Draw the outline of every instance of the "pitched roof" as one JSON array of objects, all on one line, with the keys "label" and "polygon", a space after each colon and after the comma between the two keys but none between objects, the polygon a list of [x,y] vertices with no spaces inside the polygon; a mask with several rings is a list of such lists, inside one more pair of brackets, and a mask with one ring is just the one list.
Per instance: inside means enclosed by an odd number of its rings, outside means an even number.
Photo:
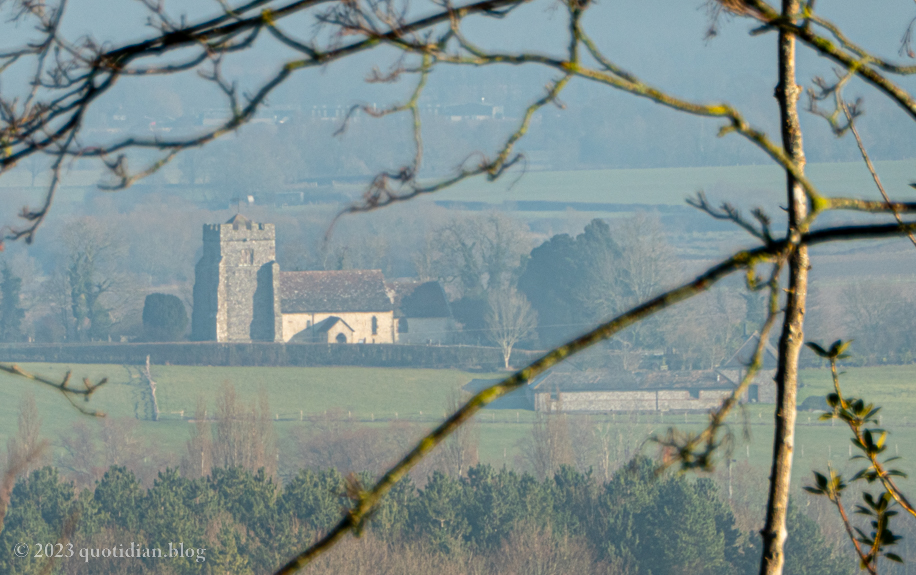
[{"label": "pitched roof", "polygon": [[[755,331],[745,342],[732,357],[722,364],[722,368],[737,369],[742,369],[747,367],[750,363],[759,341],[759,334]],[[762,365],[762,369],[775,369],[778,364],[778,355],[777,351],[772,344],[766,341]]]},{"label": "pitched roof", "polygon": [[530,387],[539,391],[549,392],[557,389],[563,392],[586,391],[644,391],[690,389],[731,389],[735,386],[725,378],[720,377],[713,370],[695,371],[639,371],[631,372],[622,370],[594,369],[581,370],[577,369],[553,369],[531,382]]},{"label": "pitched roof", "polygon": [[438,281],[412,281],[408,280],[386,283],[388,293],[394,304],[395,317],[420,318],[448,318],[453,317],[444,291]]},{"label": "pitched roof", "polygon": [[336,316],[330,316],[324,320],[313,325],[310,329],[317,333],[325,333],[339,323],[343,325],[349,332],[354,332],[353,328],[348,325],[344,320]]},{"label": "pitched roof", "polygon": [[279,283],[280,300],[282,313],[339,312],[378,312],[391,311],[393,307],[385,288],[384,278],[380,270],[346,270],[336,271],[280,272]]},{"label": "pitched roof", "polygon": [[246,217],[238,213],[228,220],[225,224],[232,224],[235,229],[239,229],[239,227],[244,226],[250,229],[252,221]]},{"label": "pitched roof", "polygon": [[335,325],[340,324],[351,333],[355,331],[344,320],[336,316],[331,316],[299,332],[292,337],[290,341],[294,343],[311,342],[327,339],[327,332],[331,330]]}]

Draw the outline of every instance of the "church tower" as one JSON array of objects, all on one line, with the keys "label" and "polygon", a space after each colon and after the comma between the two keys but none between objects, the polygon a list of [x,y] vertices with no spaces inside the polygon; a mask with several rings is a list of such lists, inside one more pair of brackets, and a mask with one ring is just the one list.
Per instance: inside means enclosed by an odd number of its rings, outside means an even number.
[{"label": "church tower", "polygon": [[191,340],[198,341],[240,342],[263,341],[282,341],[282,322],[279,297],[279,266],[276,260],[275,228],[273,224],[256,223],[239,214],[224,224],[208,224],[203,226],[203,254],[195,269]]}]

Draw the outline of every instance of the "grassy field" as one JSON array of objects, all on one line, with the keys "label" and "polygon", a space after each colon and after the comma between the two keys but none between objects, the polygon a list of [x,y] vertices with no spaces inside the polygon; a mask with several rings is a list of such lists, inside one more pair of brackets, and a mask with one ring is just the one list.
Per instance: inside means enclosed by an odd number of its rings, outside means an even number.
[{"label": "grassy field", "polygon": [[[308,418],[332,409],[364,425],[376,425],[383,434],[387,422],[396,419],[416,422],[416,434],[432,426],[442,415],[449,395],[474,378],[492,378],[496,374],[477,374],[453,370],[417,370],[361,368],[242,368],[153,366],[163,421],[138,420],[138,433],[158,449],[180,455],[192,426],[179,415],[192,416],[198,397],[204,397],[212,410],[223,382],[231,383],[244,401],[253,401],[262,387],[267,393],[272,411],[281,419],[276,423],[282,453],[289,448],[289,433],[308,425]],[[891,431],[889,450],[902,456],[901,469],[916,473],[916,393],[912,393],[916,365],[849,369],[842,379],[846,394],[866,397],[884,408],[882,423]],[[0,441],[15,433],[18,405],[23,394],[34,393],[43,422],[42,434],[57,443],[79,420],[98,427],[101,422],[78,414],[57,392],[4,374],[0,378]],[[849,434],[841,427],[817,422],[817,413],[800,412],[794,482],[797,487],[807,482],[812,468],[825,470],[829,462],[839,470],[849,469]],[[106,375],[111,381],[96,394],[89,406],[108,412],[110,418],[142,418],[144,383],[137,368],[117,365],[80,365],[74,366],[74,375],[96,379]],[[514,464],[519,453],[519,442],[530,434],[534,413],[522,410],[487,410],[478,417],[481,460],[498,466]],[[732,420],[737,441],[733,456],[738,463],[745,463],[760,477],[765,477],[771,451],[772,405],[752,405]],[[705,417],[701,414],[633,414],[614,417],[589,415],[589,423],[607,422],[624,438],[631,453],[649,436],[674,425],[683,430],[698,429]],[[832,389],[827,369],[804,370],[800,400],[812,395],[822,395]],[[66,366],[34,363],[22,367],[45,374],[62,375]],[[744,421],[748,422],[749,440],[743,438]],[[652,454],[651,443],[643,449]],[[300,410],[305,421],[299,421]]]},{"label": "grassy field", "polygon": [[[751,200],[755,203],[773,204],[785,195],[783,172],[773,164],[751,166],[740,166],[535,172],[527,173],[508,190],[514,179],[508,176],[499,182],[488,183],[481,179],[470,180],[434,196],[437,200],[475,201],[493,203],[524,200],[539,200],[580,202],[635,203],[654,205],[683,205],[684,198],[702,189],[713,195],[727,197],[732,201]],[[869,173],[861,162],[846,163],[814,163],[805,168],[809,177],[826,195],[848,195],[873,186]],[[875,164],[890,194],[905,190],[912,177],[913,161],[884,161]]]},{"label": "grassy field", "polygon": [[[760,201],[781,199],[784,194],[783,172],[774,164],[732,166],[550,171],[529,172],[517,181],[513,174],[508,174],[498,182],[488,183],[484,178],[474,178],[435,195],[433,199],[501,203],[505,201],[536,200],[663,205],[681,205],[686,196],[702,190],[752,197]],[[842,195],[851,194],[874,186],[862,162],[808,164],[806,171],[811,180],[828,195]],[[889,193],[905,190],[912,177],[913,160],[874,162]],[[83,193],[93,188],[103,174],[96,170],[73,170],[68,173],[67,192],[60,201],[81,202]],[[30,176],[25,169],[5,177],[0,187],[30,188]],[[336,186],[342,193],[355,196],[362,193],[364,186],[347,184]],[[772,197],[759,196],[761,190],[773,193]],[[40,177],[37,186],[47,186]]]}]

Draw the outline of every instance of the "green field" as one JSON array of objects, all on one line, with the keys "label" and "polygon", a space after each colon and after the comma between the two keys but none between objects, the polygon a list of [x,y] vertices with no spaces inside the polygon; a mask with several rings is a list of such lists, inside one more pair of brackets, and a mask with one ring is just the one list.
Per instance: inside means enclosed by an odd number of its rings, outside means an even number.
[{"label": "green field", "polygon": [[[309,416],[320,416],[328,410],[359,425],[374,425],[381,433],[393,419],[415,422],[418,435],[442,417],[449,395],[473,378],[492,378],[496,374],[477,374],[453,370],[421,370],[365,368],[252,368],[153,366],[162,417],[161,421],[138,420],[138,434],[164,452],[181,455],[192,427],[188,422],[199,396],[205,398],[212,410],[223,382],[230,382],[243,400],[252,401],[262,388],[267,392],[271,410],[280,420],[276,423],[283,458],[290,432],[308,425]],[[883,424],[890,430],[889,450],[902,456],[901,469],[916,472],[916,394],[910,390],[916,377],[916,365],[852,369],[843,376],[844,390],[848,395],[864,395],[884,408]],[[0,379],[0,441],[15,433],[18,405],[24,394],[33,392],[41,414],[43,435],[57,445],[79,420],[100,427],[100,421],[80,415],[56,391],[4,374]],[[848,470],[848,434],[842,427],[818,422],[816,413],[800,412],[794,484],[807,483],[811,468],[826,469],[829,460],[835,468]],[[108,413],[110,418],[142,418],[144,385],[137,368],[115,365],[74,365],[74,376],[96,379],[106,375],[110,380],[88,404]],[[489,410],[478,416],[481,460],[498,466],[515,464],[520,440],[530,434],[534,415],[531,411]],[[731,420],[738,441],[733,456],[737,462],[746,462],[764,479],[771,449],[772,405],[753,405]],[[649,436],[675,425],[682,429],[697,429],[704,419],[703,414],[619,414],[613,417],[591,415],[588,424],[608,422],[626,439],[630,453]],[[800,398],[827,393],[832,387],[827,369],[804,370]],[[53,364],[30,364],[22,367],[44,374],[61,376],[67,367]],[[744,441],[742,420],[747,422],[751,441]],[[652,453],[651,445],[645,446],[646,453]]]},{"label": "green field", "polygon": [[[773,163],[762,165],[558,171],[531,171],[518,178],[516,173],[508,173],[497,182],[488,182],[483,178],[472,178],[445,191],[436,193],[430,200],[474,201],[499,204],[505,201],[530,200],[582,202],[631,203],[657,205],[682,205],[685,197],[700,190],[728,192],[731,198],[748,196],[760,203],[767,199],[759,193],[765,190],[774,194],[770,199],[778,200],[784,196],[783,172]],[[809,177],[826,195],[847,195],[874,187],[870,175],[862,162],[812,163],[805,168]],[[883,182],[890,194],[908,190],[907,185],[916,178],[916,163],[912,160],[874,162]],[[103,174],[97,170],[71,170],[68,175],[65,193],[60,200],[66,202],[81,202],[84,191],[93,189]],[[0,183],[4,187],[30,188],[30,175],[24,170],[12,173]],[[335,187],[342,193],[355,196],[364,192],[364,186],[342,184]],[[47,185],[42,180],[37,186]]]},{"label": "green field", "polygon": [[[473,201],[496,203],[524,200],[621,203],[634,203],[654,205],[683,205],[685,198],[703,189],[713,196],[727,195],[731,202],[746,198],[758,204],[779,200],[785,196],[783,172],[774,164],[739,166],[531,172],[526,174],[513,185],[515,178],[510,174],[491,184],[480,178],[472,179],[434,196],[434,200]],[[861,162],[844,163],[814,163],[807,166],[806,171],[810,179],[827,195],[861,194],[863,189],[872,189],[874,185],[868,172]],[[911,160],[876,162],[876,167],[889,193],[908,191],[908,184],[916,178],[916,164]]]}]

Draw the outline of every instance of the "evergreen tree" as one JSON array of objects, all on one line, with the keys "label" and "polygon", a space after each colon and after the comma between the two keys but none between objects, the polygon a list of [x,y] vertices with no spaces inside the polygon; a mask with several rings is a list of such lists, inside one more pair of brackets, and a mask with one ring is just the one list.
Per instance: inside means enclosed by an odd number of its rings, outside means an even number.
[{"label": "evergreen tree", "polygon": [[[284,491],[278,499],[279,515],[294,517],[302,529],[308,534],[329,529],[340,519],[340,512],[345,504],[342,494],[344,490],[344,479],[336,470],[316,471],[305,469],[286,484]],[[308,537],[300,535],[303,539]]]},{"label": "evergreen tree", "polygon": [[538,332],[542,344],[549,345],[562,341],[581,330],[581,323],[590,323],[594,320],[595,310],[586,305],[596,291],[607,292],[606,286],[595,285],[594,262],[618,260],[620,255],[620,248],[613,238],[608,223],[596,218],[588,224],[580,235],[573,238],[567,234],[556,235],[532,251],[525,269],[518,281],[518,290],[523,292],[538,315]]},{"label": "evergreen tree", "polygon": [[184,305],[179,297],[170,294],[154,293],[146,296],[142,315],[145,337],[148,341],[175,341],[181,338],[188,326],[188,316]]},{"label": "evergreen tree", "polygon": [[413,524],[416,534],[427,540],[432,548],[444,553],[455,553],[462,549],[469,534],[469,527],[464,512],[465,502],[464,491],[459,480],[436,471],[430,477],[426,486],[419,494],[411,513],[414,518]]},{"label": "evergreen tree", "polygon": [[21,299],[20,295],[22,279],[14,275],[8,263],[4,262],[3,268],[0,272],[0,317],[0,341],[7,342],[23,341],[24,337],[21,327],[25,312],[21,305]]},{"label": "evergreen tree", "polygon": [[130,533],[136,532],[140,524],[139,510],[138,506],[143,496],[142,487],[132,472],[124,467],[114,466],[108,470],[97,484],[93,496],[102,513],[107,514],[108,523],[118,526]]},{"label": "evergreen tree", "polygon": [[[45,467],[34,471],[27,477],[19,481],[13,489],[0,538],[0,563],[0,573],[15,575],[35,574],[42,573],[47,564],[47,560],[41,557],[36,557],[37,549],[34,545],[39,542],[57,542],[64,525],[74,510],[74,490],[72,484],[61,481],[56,469]],[[29,545],[28,554],[24,557],[17,557],[12,551],[18,545]]]}]

